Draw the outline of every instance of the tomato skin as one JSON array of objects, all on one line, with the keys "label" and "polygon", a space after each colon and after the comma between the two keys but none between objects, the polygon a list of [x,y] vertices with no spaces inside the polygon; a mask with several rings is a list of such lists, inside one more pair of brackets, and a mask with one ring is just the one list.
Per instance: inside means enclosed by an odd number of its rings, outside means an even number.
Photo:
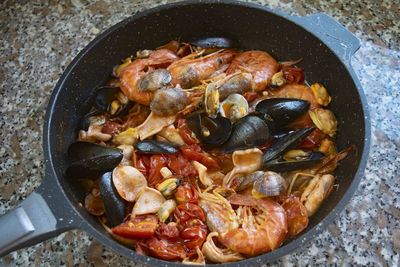
[{"label": "tomato skin", "polygon": [[304,205],[300,202],[299,198],[293,195],[288,196],[282,196],[280,200],[278,201],[285,210],[287,215],[288,232],[288,236],[295,236],[304,230],[308,225],[309,220],[307,210]]},{"label": "tomato skin", "polygon": [[183,203],[176,206],[173,216],[174,220],[175,221],[182,225],[186,225],[184,224],[191,219],[198,219],[204,222],[205,220],[205,216],[203,211],[198,205],[191,203]]},{"label": "tomato skin", "polygon": [[182,152],[182,153],[187,159],[194,160],[199,162],[205,166],[210,169],[220,169],[220,166],[217,161],[201,149],[200,145],[199,144],[195,144],[190,146],[184,147],[179,148]]},{"label": "tomato skin", "polygon": [[282,71],[284,75],[285,79],[288,83],[302,83],[304,80],[304,75],[303,70],[302,68],[298,68],[286,66],[282,68]]},{"label": "tomato skin", "polygon": [[121,224],[113,228],[112,232],[117,235],[128,238],[148,238],[152,236],[155,232],[157,228],[158,224],[158,218],[154,215],[146,215],[142,216],[139,216],[132,218],[128,221]]},{"label": "tomato skin", "polygon": [[177,175],[182,177],[186,179],[197,176],[197,172],[192,163],[179,152],[177,153],[168,155],[169,159],[168,167]]},{"label": "tomato skin", "polygon": [[204,229],[199,227],[186,227],[180,232],[180,236],[183,240],[184,246],[191,250],[195,249],[197,247],[201,248],[201,247],[205,240],[207,236],[207,230]]},{"label": "tomato skin", "polygon": [[178,187],[174,194],[175,197],[178,202],[179,203],[183,203],[188,202],[193,203],[197,203],[199,197],[197,191],[193,185],[187,182],[184,182]]},{"label": "tomato skin", "polygon": [[298,146],[299,149],[311,150],[316,148],[320,146],[321,141],[328,136],[328,135],[324,133],[319,129],[317,128],[311,132]]},{"label": "tomato skin", "polygon": [[177,126],[179,131],[179,134],[187,145],[191,145],[199,143],[198,142],[198,140],[193,136],[193,132],[190,129],[187,124],[186,119],[179,119],[178,122]]},{"label": "tomato skin", "polygon": [[167,167],[169,162],[168,157],[162,154],[155,154],[150,157],[150,169],[148,178],[148,182],[150,186],[154,186],[162,180],[163,178],[160,172],[160,168]]},{"label": "tomato skin", "polygon": [[182,259],[186,257],[186,252],[182,245],[178,243],[173,243],[169,242],[166,240],[160,240],[154,237],[151,238],[147,240],[146,241],[146,246],[151,254],[155,257],[165,260],[173,260]]},{"label": "tomato skin", "polygon": [[258,93],[256,92],[247,92],[243,94],[243,96],[246,100],[249,103],[253,101],[258,97]]},{"label": "tomato skin", "polygon": [[160,223],[159,226],[156,231],[155,235],[160,239],[165,239],[171,241],[177,241],[179,237],[179,231],[176,225]]},{"label": "tomato skin", "polygon": [[138,154],[134,152],[135,153],[133,159],[133,167],[134,167],[140,171],[141,173],[147,177],[149,175],[150,169],[150,156],[144,155],[138,155]]}]

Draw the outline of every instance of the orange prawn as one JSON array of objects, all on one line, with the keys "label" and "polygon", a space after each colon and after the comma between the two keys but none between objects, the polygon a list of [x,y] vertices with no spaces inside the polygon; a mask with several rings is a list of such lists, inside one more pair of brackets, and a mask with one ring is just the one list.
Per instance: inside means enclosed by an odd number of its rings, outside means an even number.
[{"label": "orange prawn", "polygon": [[138,89],[138,85],[141,79],[149,73],[155,69],[160,68],[164,68],[180,58],[173,52],[167,49],[159,49],[152,52],[148,58],[137,59],[128,65],[122,72],[120,76],[120,87],[123,93],[132,101],[145,105],[149,105],[154,97],[154,92],[150,91],[142,91]]},{"label": "orange prawn", "polygon": [[248,73],[252,75],[252,87],[253,91],[261,91],[265,89],[271,81],[272,77],[279,69],[279,65],[275,59],[270,55],[266,52],[262,51],[254,50],[244,52],[234,58],[232,62],[226,71],[227,74],[232,74],[237,72]]},{"label": "orange prawn", "polygon": [[236,53],[232,50],[219,50],[219,51],[209,54],[205,56],[201,56],[203,52],[196,52],[192,53],[185,57],[171,64],[168,69],[172,75],[172,84],[175,86],[179,84],[182,88],[188,89],[200,84],[202,80],[205,80],[221,73],[226,70],[233,58]]}]

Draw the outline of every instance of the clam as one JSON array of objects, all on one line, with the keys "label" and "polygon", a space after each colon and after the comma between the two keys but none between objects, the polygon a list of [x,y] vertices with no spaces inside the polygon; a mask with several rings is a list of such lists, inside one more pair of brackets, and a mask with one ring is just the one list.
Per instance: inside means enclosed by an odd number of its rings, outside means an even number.
[{"label": "clam", "polygon": [[205,110],[208,116],[212,117],[210,118],[214,118],[217,116],[219,105],[219,92],[215,85],[216,84],[210,83],[206,88],[204,102]]},{"label": "clam", "polygon": [[213,145],[220,145],[227,141],[230,135],[232,129],[232,125],[229,119],[221,117],[211,118],[199,113],[195,112],[188,116],[187,119],[188,126],[195,134],[197,138],[206,144]]},{"label": "clam", "polygon": [[234,76],[230,78],[225,82],[218,88],[219,94],[219,100],[221,101],[228,97],[229,95],[236,94],[243,94],[251,90],[252,88],[252,78],[251,74],[244,73],[240,73],[240,74]]},{"label": "clam", "polygon": [[123,221],[125,217],[126,205],[126,201],[121,197],[113,184],[112,179],[112,172],[108,172],[103,174],[100,181],[100,191],[101,195],[104,205],[106,215],[109,222],[112,227],[113,227],[119,224]]},{"label": "clam", "polygon": [[123,157],[123,154],[121,150],[117,148],[108,147],[88,142],[78,141],[70,145],[68,149],[68,158],[71,163],[69,167],[67,168],[66,173],[68,177],[81,178],[97,178],[104,173],[112,170],[119,164]]},{"label": "clam", "polygon": [[222,145],[221,150],[226,153],[231,153],[236,150],[245,149],[260,146],[266,144],[270,137],[270,127],[267,122],[267,121],[257,114],[248,114],[248,115],[238,120],[234,123],[232,128],[232,132],[227,142]]},{"label": "clam", "polygon": [[264,171],[256,171],[248,174],[240,175],[241,176],[235,178],[240,181],[240,184],[237,190],[237,191],[241,191],[247,188],[252,185],[255,181],[264,176]]},{"label": "clam", "polygon": [[148,154],[168,154],[175,153],[179,151],[179,147],[176,145],[172,143],[153,140],[149,140],[145,141],[141,141],[137,142],[134,144],[134,148],[143,153]]},{"label": "clam", "polygon": [[233,94],[229,96],[221,103],[220,109],[220,113],[222,116],[227,118],[234,122],[248,114],[248,104],[246,100],[242,95],[238,94]]},{"label": "clam", "polygon": [[164,69],[158,69],[148,73],[139,81],[138,88],[141,91],[150,92],[148,91],[153,92],[169,84],[172,79],[172,75],[171,74],[168,70]]},{"label": "clam", "polygon": [[114,185],[120,196],[127,201],[131,202],[135,201],[137,197],[141,190],[147,186],[147,181],[144,175],[140,171],[135,168],[131,166],[125,166],[121,165],[114,169],[112,177]]},{"label": "clam", "polygon": [[122,92],[118,87],[109,87],[105,86],[97,89],[95,94],[93,106],[98,110],[102,111],[107,112],[112,116],[121,116],[126,114],[133,105],[134,103],[129,100]]},{"label": "clam", "polygon": [[258,198],[265,197],[269,197],[278,196],[285,192],[287,188],[287,184],[283,177],[278,174],[278,173],[270,171],[266,171],[268,172],[264,172],[263,176],[262,176],[254,182],[252,193],[253,196]]},{"label": "clam", "polygon": [[256,111],[264,114],[268,114],[273,120],[273,124],[278,129],[290,123],[305,113],[308,109],[310,105],[309,101],[293,98],[271,98],[260,101],[256,106]]},{"label": "clam", "polygon": [[154,97],[150,104],[150,108],[153,113],[157,115],[163,116],[167,116],[174,115],[185,108],[188,102],[188,98],[185,93],[181,89],[177,88],[165,88],[158,90],[154,93]]}]

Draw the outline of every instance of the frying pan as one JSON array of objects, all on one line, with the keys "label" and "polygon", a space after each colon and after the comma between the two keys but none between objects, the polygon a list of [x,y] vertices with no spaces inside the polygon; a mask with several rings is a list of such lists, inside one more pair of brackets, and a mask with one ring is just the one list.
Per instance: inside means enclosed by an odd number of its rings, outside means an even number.
[{"label": "frying pan", "polygon": [[152,49],[171,40],[191,41],[209,37],[226,37],[236,41],[239,47],[245,49],[260,49],[268,52],[279,61],[303,58],[299,66],[304,68],[307,81],[311,83],[320,82],[324,84],[333,98],[329,107],[337,117],[339,128],[336,140],[338,151],[355,144],[357,148],[357,153],[352,153],[342,162],[336,171],[337,182],[340,186],[327,199],[320,210],[310,218],[309,225],[306,230],[274,251],[239,262],[222,264],[228,266],[244,266],[265,263],[276,259],[303,245],[324,229],[341,211],[350,199],[363,176],[370,144],[370,122],[366,100],[359,82],[350,64],[351,57],[360,46],[359,41],[349,31],[325,14],[318,14],[307,17],[294,17],[257,5],[231,1],[188,1],[161,6],[135,15],[115,25],[97,37],[75,58],[62,75],[54,90],[48,106],[45,119],[43,145],[46,169],[45,178],[40,187],[13,210],[0,217],[0,225],[2,236],[0,243],[0,256],[23,247],[29,246],[55,236],[70,229],[79,228],[88,232],[103,244],[134,261],[157,266],[181,266],[181,264],[168,262],[140,255],[112,239],[103,228],[95,217],[90,215],[80,203],[84,197],[84,192],[64,176],[67,165],[66,153],[68,146],[76,139],[81,119],[90,109],[89,98],[93,88],[105,84],[113,67],[123,59],[141,49]]}]

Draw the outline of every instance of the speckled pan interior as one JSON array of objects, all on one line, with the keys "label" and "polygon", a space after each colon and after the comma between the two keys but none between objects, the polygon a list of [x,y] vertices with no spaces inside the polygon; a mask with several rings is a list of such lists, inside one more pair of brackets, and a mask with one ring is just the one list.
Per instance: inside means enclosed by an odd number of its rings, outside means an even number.
[{"label": "speckled pan interior", "polygon": [[339,186],[325,202],[323,206],[311,219],[307,230],[275,251],[241,262],[229,264],[242,266],[271,261],[289,252],[310,239],[330,222],[326,218],[341,211],[345,203],[340,201],[346,196],[356,174],[364,147],[365,123],[361,100],[352,77],[336,55],[331,51],[315,36],[292,22],[267,10],[250,5],[228,2],[220,3],[194,2],[189,4],[178,4],[157,8],[132,17],[113,27],[95,39],[71,64],[64,74],[56,88],[49,106],[53,107],[48,123],[48,143],[51,153],[51,158],[55,173],[62,190],[82,219],[82,228],[88,231],[106,245],[120,253],[137,261],[157,266],[164,265],[174,266],[175,264],[137,255],[131,250],[119,244],[109,237],[96,218],[88,214],[78,203],[83,201],[83,192],[63,176],[67,162],[66,161],[66,149],[76,138],[82,116],[89,110],[91,104],[86,101],[94,88],[106,82],[113,67],[123,59],[141,49],[152,49],[171,40],[189,41],[207,37],[223,36],[235,40],[242,49],[257,49],[267,51],[279,61],[303,59],[299,66],[304,68],[306,80],[310,83],[321,82],[328,88],[333,100],[329,107],[335,114],[339,123],[339,131],[337,137],[337,149],[342,150],[353,144],[358,148],[357,153],[353,153],[342,162],[336,173]]}]

